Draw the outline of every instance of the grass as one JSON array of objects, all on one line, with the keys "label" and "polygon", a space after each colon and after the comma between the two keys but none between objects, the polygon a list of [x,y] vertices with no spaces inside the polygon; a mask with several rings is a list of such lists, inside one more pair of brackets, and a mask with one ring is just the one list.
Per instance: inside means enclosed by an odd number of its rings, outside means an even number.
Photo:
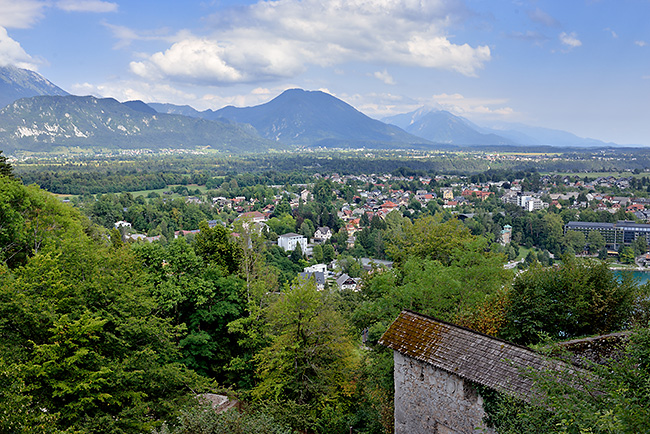
[{"label": "grass", "polygon": [[525,259],[531,250],[536,250],[533,248],[527,248],[523,246],[519,246],[519,254],[517,258],[516,259],[517,261],[523,259]]},{"label": "grass", "polygon": [[[147,197],[150,193],[155,192],[162,196],[164,191],[172,191],[170,190],[178,185],[169,185],[168,187],[160,189],[147,190],[143,190],[130,192],[134,197],[143,196]],[[189,184],[185,186],[190,191],[190,195],[193,195],[193,191],[197,189],[201,192],[201,195],[205,195],[208,189],[205,185],[201,186],[194,184]],[[166,197],[179,197],[180,195],[174,193]]]}]

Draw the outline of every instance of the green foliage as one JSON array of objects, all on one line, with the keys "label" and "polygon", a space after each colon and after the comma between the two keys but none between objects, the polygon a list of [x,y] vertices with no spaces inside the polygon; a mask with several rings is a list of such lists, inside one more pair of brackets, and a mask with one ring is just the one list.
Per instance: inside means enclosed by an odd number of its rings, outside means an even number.
[{"label": "green foliage", "polygon": [[[598,252],[605,247],[605,241],[603,235],[598,231],[590,231],[587,237],[587,242],[590,255],[591,254],[599,253]],[[598,258],[601,259],[603,258]]]},{"label": "green foliage", "polygon": [[236,273],[239,269],[242,257],[241,247],[229,239],[229,233],[224,227],[220,225],[210,228],[206,220],[199,222],[199,228],[200,232],[195,236],[195,249],[197,254],[209,262],[220,266],[230,274]]},{"label": "green foliage", "polygon": [[[228,378],[230,374],[226,368],[236,349],[235,337],[228,333],[228,324],[242,315],[246,305],[246,296],[244,282],[237,274],[231,274],[219,264],[206,263],[196,253],[193,247],[182,238],[178,238],[165,247],[159,244],[146,244],[134,246],[134,251],[147,268],[157,306],[165,316],[171,320],[174,325],[184,327],[186,332],[179,341],[182,352],[182,359],[185,364],[198,372],[220,380]],[[205,243],[203,252],[219,252],[221,239],[217,237],[216,246],[208,243],[215,240],[209,236],[201,241]],[[239,251],[239,246],[233,244],[224,249],[228,255],[232,251]],[[217,255],[217,260],[224,258]]]},{"label": "green foliage", "polygon": [[182,411],[175,426],[171,427],[165,425],[159,430],[153,430],[151,434],[294,434],[293,430],[277,422],[270,416],[262,412],[242,413],[235,410],[230,410],[223,413],[217,413],[209,406],[203,406],[199,405]]},{"label": "green foliage", "polygon": [[[612,360],[606,365],[594,365],[590,367],[590,373],[573,372],[566,374],[555,372],[530,372],[526,374],[535,380],[541,392],[531,404],[525,404],[516,399],[500,396],[492,401],[493,406],[490,410],[491,418],[499,433],[510,434],[525,432],[539,432],[565,434],[581,434],[585,433],[600,434],[632,434],[650,432],[650,384],[648,371],[650,356],[650,333],[648,328],[639,328],[632,336],[625,355],[617,360]],[[576,389],[575,384],[582,385]]]},{"label": "green foliage", "polygon": [[70,236],[70,231],[75,230],[80,231],[80,225],[81,217],[69,207],[64,206],[52,196],[34,186],[25,187],[19,181],[0,176],[0,259],[12,268],[25,264],[29,257],[44,249],[60,243],[61,237]]},{"label": "green foliage", "polygon": [[[0,273],[0,352],[3,356],[2,366],[19,373],[11,384],[13,392],[5,397],[9,406],[16,408],[16,420],[2,421],[13,426],[49,423],[51,430],[120,433],[147,430],[174,413],[191,388],[199,390],[208,384],[178,363],[177,331],[165,320],[157,316],[146,279],[134,258],[127,249],[109,247],[101,235],[94,239],[94,228],[81,226],[81,217],[71,209],[35,188],[18,186],[24,200],[12,203],[24,208],[28,226],[37,239],[38,250],[34,249],[23,265],[12,270],[3,266]],[[49,222],[48,226],[34,231],[35,222]]]},{"label": "green foliage", "polygon": [[296,228],[296,221],[290,214],[286,213],[282,213],[279,217],[274,217],[270,219],[267,223],[270,229],[277,234],[281,235],[286,233],[295,232]]},{"label": "green foliage", "polygon": [[628,264],[634,264],[635,258],[635,253],[633,248],[629,246],[621,246],[620,250],[619,251],[619,260],[621,263]]},{"label": "green foliage", "polygon": [[257,359],[260,382],[253,390],[253,396],[259,399],[277,400],[282,402],[291,401],[317,409],[322,409],[329,405],[335,405],[343,398],[352,394],[351,375],[357,362],[352,341],[348,335],[343,318],[334,308],[327,295],[316,290],[312,281],[295,281],[291,287],[286,288],[269,308],[267,315],[271,336],[271,345],[258,353]]},{"label": "green foliage", "polygon": [[13,173],[13,168],[7,161],[7,157],[1,154],[4,152],[0,149],[0,177],[4,177],[11,178],[14,176]]},{"label": "green foliage", "polygon": [[581,232],[577,231],[568,231],[565,235],[565,242],[567,246],[571,248],[576,252],[582,252],[584,249],[586,243],[586,239],[585,235]]},{"label": "green foliage", "polygon": [[600,334],[621,329],[627,325],[632,315],[639,295],[638,288],[630,278],[623,278],[620,282],[603,262],[588,260],[575,260],[566,256],[562,265],[551,269],[538,265],[534,265],[516,277],[509,295],[509,309],[507,315],[507,322],[501,333],[502,337],[517,343],[527,344],[540,342],[546,338],[557,340],[594,334]]},{"label": "green foliage", "polygon": [[644,254],[648,251],[648,244],[647,240],[645,236],[640,236],[633,242],[632,247],[633,248],[635,257],[640,256]]},{"label": "green foliage", "polygon": [[471,234],[467,227],[457,220],[442,222],[440,218],[428,216],[416,220],[411,224],[402,225],[402,232],[394,234],[389,243],[386,250],[396,263],[403,263],[409,258],[414,257],[438,261],[445,266],[452,263],[455,256],[460,254],[463,250],[468,249],[473,252],[480,252],[486,247],[485,239],[476,237]]}]

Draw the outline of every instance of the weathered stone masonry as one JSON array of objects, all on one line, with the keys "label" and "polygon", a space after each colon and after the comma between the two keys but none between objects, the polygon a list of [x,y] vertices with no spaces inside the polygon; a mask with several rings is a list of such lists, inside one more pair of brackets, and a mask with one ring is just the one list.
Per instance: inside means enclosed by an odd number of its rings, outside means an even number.
[{"label": "weathered stone masonry", "polygon": [[483,400],[469,381],[423,362],[413,359],[394,351],[395,381],[395,434],[406,434],[494,433],[492,429],[487,428],[483,422],[484,415]]},{"label": "weathered stone masonry", "polygon": [[531,378],[522,373],[526,370],[541,372],[549,370],[566,372],[569,376],[581,368],[569,363],[549,359],[529,349],[462,327],[410,311],[403,311],[380,339],[380,343],[394,350],[395,372],[395,434],[448,434],[495,433],[482,422],[485,415],[482,398],[471,385],[477,384],[529,401],[537,392]]}]

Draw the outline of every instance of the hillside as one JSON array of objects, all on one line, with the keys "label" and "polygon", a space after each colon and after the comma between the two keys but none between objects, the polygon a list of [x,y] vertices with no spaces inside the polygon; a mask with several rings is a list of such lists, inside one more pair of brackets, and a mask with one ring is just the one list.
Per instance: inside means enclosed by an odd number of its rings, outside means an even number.
[{"label": "hillside", "polygon": [[382,119],[386,122],[397,126],[412,134],[434,142],[466,146],[485,145],[517,145],[517,142],[490,132],[484,133],[479,131],[463,118],[445,111],[429,110],[424,108],[410,113],[398,115]]},{"label": "hillside", "polygon": [[252,125],[263,137],[281,143],[306,146],[341,147],[371,147],[375,148],[394,147],[429,147],[433,145],[427,141],[409,134],[398,128],[370,118],[343,101],[323,92],[298,89],[290,89],[267,103],[253,107],[239,108],[229,106],[213,112],[210,116]]},{"label": "hillside", "polygon": [[228,152],[246,152],[267,150],[279,146],[263,139],[250,127],[177,115],[170,115],[148,112],[146,104],[139,102],[120,103],[112,98],[99,99],[94,97],[62,96],[39,96],[19,100],[0,110],[0,147],[8,153],[17,151],[48,152],[63,147],[79,147],[85,149],[150,149],[207,147]]},{"label": "hillside", "polygon": [[37,73],[32,71],[11,66],[0,67],[0,108],[5,106],[21,98],[27,98],[42,95],[67,95],[69,94]]}]

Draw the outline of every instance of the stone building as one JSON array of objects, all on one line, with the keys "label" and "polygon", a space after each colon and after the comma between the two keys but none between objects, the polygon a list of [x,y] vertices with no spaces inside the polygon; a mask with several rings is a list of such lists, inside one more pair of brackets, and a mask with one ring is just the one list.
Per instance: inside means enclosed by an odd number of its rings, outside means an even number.
[{"label": "stone building", "polygon": [[548,369],[574,371],[581,369],[573,365],[549,359],[529,349],[458,326],[410,311],[403,311],[378,342],[394,350],[395,434],[441,434],[496,433],[484,423],[483,399],[474,385],[480,385],[527,400],[535,393],[533,380],[521,374],[524,369],[544,371]]}]

